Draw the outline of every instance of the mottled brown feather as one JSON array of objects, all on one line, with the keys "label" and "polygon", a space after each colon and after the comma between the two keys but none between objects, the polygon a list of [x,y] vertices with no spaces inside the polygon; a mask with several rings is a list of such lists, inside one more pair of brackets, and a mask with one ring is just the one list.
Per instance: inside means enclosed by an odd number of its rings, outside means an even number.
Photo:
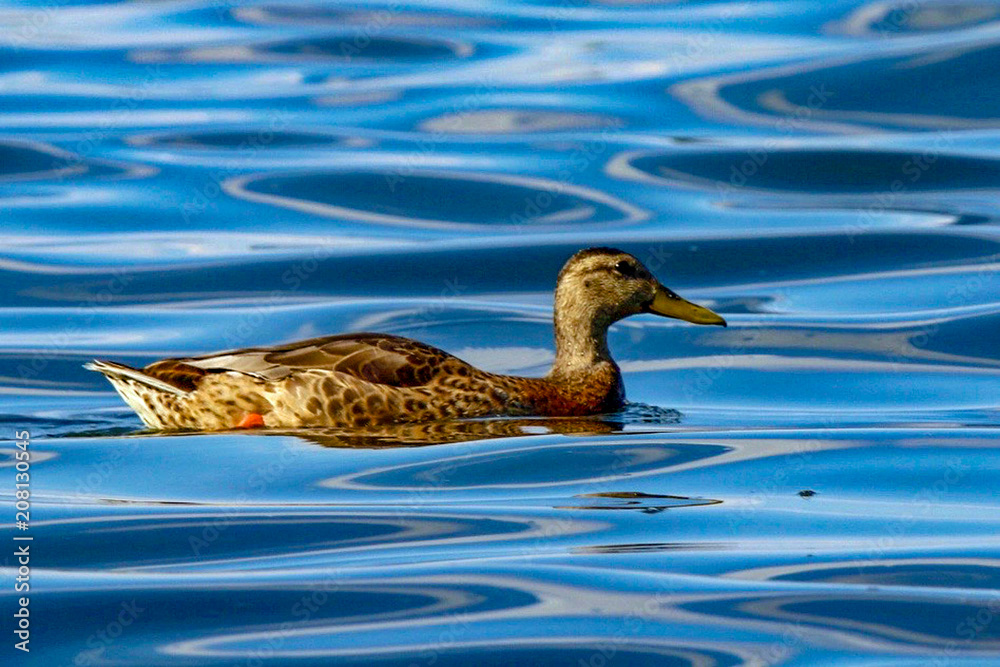
[{"label": "mottled brown feather", "polygon": [[[644,311],[663,288],[634,257],[606,247],[582,251],[569,260],[559,274],[555,306],[556,359],[547,377],[530,378],[493,374],[476,368],[439,349],[414,340],[388,334],[362,333],[327,336],[270,347],[248,348],[198,357],[162,360],[140,371],[109,362],[95,362],[91,367],[102,372],[148,425],[155,428],[227,429],[246,422],[249,416],[261,415],[266,426],[276,428],[315,426],[355,428],[456,418],[535,415],[572,417],[612,412],[624,404],[624,389],[619,369],[610,356],[606,340],[607,328],[615,321]],[[634,268],[627,277],[619,267],[623,263]]]},{"label": "mottled brown feather", "polygon": [[194,391],[200,381],[209,371],[191,365],[178,360],[167,359],[159,361],[149,365],[142,369],[146,374],[185,391]]},{"label": "mottled brown feather", "polygon": [[269,348],[250,348],[187,359],[177,360],[206,370],[230,370],[249,374],[272,380],[284,378],[295,372],[310,369],[337,371],[372,383],[398,387],[413,387],[427,384],[436,375],[436,367],[450,355],[437,348],[406,338],[386,334],[358,333],[321,337]]}]

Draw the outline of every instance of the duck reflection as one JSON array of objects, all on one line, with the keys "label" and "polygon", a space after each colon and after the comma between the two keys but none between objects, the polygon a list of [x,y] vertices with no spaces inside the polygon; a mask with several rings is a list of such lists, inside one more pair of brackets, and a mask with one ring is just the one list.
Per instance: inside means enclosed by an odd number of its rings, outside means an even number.
[{"label": "duck reflection", "polygon": [[455,420],[421,423],[393,424],[363,429],[324,428],[318,429],[269,430],[265,435],[293,436],[301,440],[330,448],[378,448],[411,447],[465,442],[481,440],[555,434],[562,435],[589,436],[605,435],[622,431],[625,425],[622,421],[597,417],[591,418],[506,418],[475,420]]}]

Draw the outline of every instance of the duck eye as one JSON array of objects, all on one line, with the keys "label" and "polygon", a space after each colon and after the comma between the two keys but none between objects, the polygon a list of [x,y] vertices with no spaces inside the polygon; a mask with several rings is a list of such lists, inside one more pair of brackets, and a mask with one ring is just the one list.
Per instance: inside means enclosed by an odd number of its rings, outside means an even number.
[{"label": "duck eye", "polygon": [[626,277],[631,278],[636,277],[637,273],[637,269],[635,265],[625,260],[622,260],[616,264],[615,268],[617,272]]}]

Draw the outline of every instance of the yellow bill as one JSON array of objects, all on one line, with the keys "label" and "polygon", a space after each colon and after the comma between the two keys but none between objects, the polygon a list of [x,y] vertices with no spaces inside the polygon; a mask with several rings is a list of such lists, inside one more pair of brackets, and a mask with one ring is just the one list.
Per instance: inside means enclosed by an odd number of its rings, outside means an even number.
[{"label": "yellow bill", "polygon": [[647,312],[659,315],[678,319],[697,324],[727,326],[726,321],[712,310],[688,301],[660,284],[653,301],[647,307]]}]

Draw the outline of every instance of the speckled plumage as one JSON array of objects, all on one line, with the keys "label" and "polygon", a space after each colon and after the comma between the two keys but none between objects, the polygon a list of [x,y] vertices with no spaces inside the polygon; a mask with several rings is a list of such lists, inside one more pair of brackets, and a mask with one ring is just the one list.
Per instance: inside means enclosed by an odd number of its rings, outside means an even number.
[{"label": "speckled plumage", "polygon": [[95,362],[87,367],[102,372],[147,426],[157,429],[223,430],[235,427],[249,415],[259,414],[268,428],[294,428],[309,426],[358,428],[387,424],[492,416],[582,416],[614,411],[624,404],[624,389],[620,372],[607,349],[606,331],[613,322],[632,314],[649,311],[699,322],[691,315],[662,312],[661,304],[694,308],[705,323],[725,323],[710,311],[687,302],[662,287],[634,257],[613,249],[592,248],[573,255],[559,274],[555,304],[556,358],[552,371],[542,379],[501,375],[482,371],[441,350],[413,340],[386,334],[364,333],[327,336],[274,347],[237,350],[200,357],[161,360],[140,370],[110,362]]}]

